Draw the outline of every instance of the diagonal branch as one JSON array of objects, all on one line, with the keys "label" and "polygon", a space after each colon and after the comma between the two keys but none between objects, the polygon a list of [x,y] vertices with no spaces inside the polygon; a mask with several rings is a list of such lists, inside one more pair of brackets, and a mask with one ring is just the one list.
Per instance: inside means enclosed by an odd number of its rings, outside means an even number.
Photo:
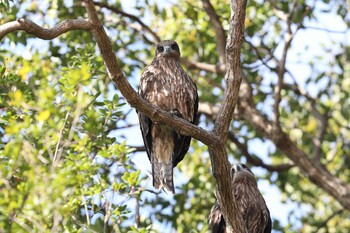
[{"label": "diagonal branch", "polygon": [[51,29],[46,29],[36,24],[32,21],[27,19],[18,19],[15,21],[10,22],[0,25],[0,42],[4,36],[11,32],[22,30],[39,38],[46,40],[50,40],[59,36],[62,34],[72,30],[89,30],[92,28],[92,24],[89,21],[80,19],[67,19],[58,24]]},{"label": "diagonal branch", "polygon": [[113,83],[120,91],[130,105],[146,115],[153,121],[162,123],[178,130],[180,134],[191,136],[199,140],[208,145],[218,145],[218,139],[213,134],[182,119],[171,115],[171,114],[152,105],[139,97],[139,96],[132,87],[123,74],[122,70],[118,64],[116,56],[113,50],[112,45],[99,19],[94,5],[92,1],[85,0],[85,3],[89,19],[93,26],[91,31],[97,43],[106,66],[107,72]]},{"label": "diagonal branch", "polygon": [[205,10],[209,17],[210,21],[211,24],[214,29],[216,38],[217,50],[219,58],[219,64],[225,64],[226,56],[225,50],[226,42],[226,37],[225,32],[222,26],[222,24],[219,17],[210,1],[211,0],[202,0],[204,10]]}]

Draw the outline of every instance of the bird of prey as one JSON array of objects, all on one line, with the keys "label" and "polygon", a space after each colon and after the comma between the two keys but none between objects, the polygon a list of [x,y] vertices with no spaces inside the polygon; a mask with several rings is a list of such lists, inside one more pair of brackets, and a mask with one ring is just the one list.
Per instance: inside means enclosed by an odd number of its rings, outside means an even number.
[{"label": "bird of prey", "polygon": [[[232,166],[231,171],[233,186],[233,192],[237,203],[238,209],[242,217],[244,225],[248,233],[271,233],[272,224],[269,211],[264,199],[259,190],[254,175],[248,167],[244,164],[238,163]],[[219,203],[216,201],[214,205],[211,210],[209,217],[209,224],[211,229],[213,233],[227,233],[225,221],[221,211]]]},{"label": "bird of prey", "polygon": [[[139,86],[139,96],[157,107],[192,123],[196,120],[198,108],[198,98],[196,85],[188,74],[184,70],[181,65],[180,58],[180,50],[178,44],[172,40],[166,40],[158,43],[156,47],[156,52],[152,63],[145,68],[142,74]],[[147,116],[138,111],[140,126],[147,154],[151,162],[152,166],[153,186],[158,189],[164,189],[174,193],[173,174],[173,169],[184,157],[188,150],[190,145],[191,137],[181,135],[174,129],[170,128],[166,125],[151,121]]]}]

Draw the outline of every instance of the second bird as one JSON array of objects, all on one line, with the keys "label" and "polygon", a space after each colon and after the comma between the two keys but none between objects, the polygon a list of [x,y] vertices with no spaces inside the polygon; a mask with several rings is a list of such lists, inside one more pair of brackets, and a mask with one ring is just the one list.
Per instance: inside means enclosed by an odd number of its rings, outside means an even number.
[{"label": "second bird", "polygon": [[[194,124],[194,122],[197,116],[198,102],[197,87],[190,77],[184,70],[181,65],[180,58],[180,50],[178,44],[172,40],[166,40],[158,43],[156,47],[156,54],[151,64],[145,68],[142,74],[139,87],[139,93],[141,97],[156,106]],[[173,169],[184,157],[188,150],[190,145],[191,137],[181,135],[175,130],[163,124],[153,122],[145,115],[138,111],[139,122],[142,134],[147,153],[152,165],[153,186],[156,188],[165,189],[174,193],[173,173]]]}]

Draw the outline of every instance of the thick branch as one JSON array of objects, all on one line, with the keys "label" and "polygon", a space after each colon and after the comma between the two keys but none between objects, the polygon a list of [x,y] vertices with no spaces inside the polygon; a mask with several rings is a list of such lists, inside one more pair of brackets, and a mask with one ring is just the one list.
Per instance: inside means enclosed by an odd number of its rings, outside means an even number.
[{"label": "thick branch", "polygon": [[226,57],[225,56],[226,37],[225,32],[222,26],[222,24],[219,17],[210,1],[211,0],[202,0],[204,10],[205,10],[209,17],[210,22],[214,29],[216,38],[217,50],[219,58],[219,64],[225,64]]},{"label": "thick branch", "polygon": [[219,134],[222,141],[226,141],[227,133],[234,113],[234,109],[238,99],[238,94],[240,86],[242,79],[241,73],[240,52],[241,44],[243,39],[243,35],[245,15],[245,9],[246,1],[231,1],[231,12],[230,27],[227,43],[226,49],[227,55],[227,71],[225,77],[226,85],[226,89],[224,94],[223,103],[219,110],[217,118],[215,123],[215,127],[214,131],[218,136]]},{"label": "thick branch", "polygon": [[4,36],[11,32],[22,30],[37,37],[45,40],[49,40],[57,37],[66,32],[73,30],[90,30],[92,26],[90,22],[86,20],[78,19],[67,19],[58,24],[51,29],[46,29],[41,27],[30,20],[24,19],[18,19],[15,21],[9,22],[4,24],[0,26],[0,42]]},{"label": "thick branch", "polygon": [[223,102],[219,110],[217,118],[215,122],[214,133],[220,140],[221,144],[217,147],[213,147],[209,146],[210,157],[214,176],[217,186],[217,198],[222,210],[229,232],[242,233],[246,232],[242,219],[238,210],[239,209],[233,195],[233,189],[230,175],[230,164],[227,157],[226,147],[227,135],[228,129],[234,113],[234,109],[237,102],[239,89],[241,81],[240,50],[243,37],[244,24],[245,18],[246,0],[238,1],[231,0],[231,13],[229,34],[227,40],[226,51],[227,71],[225,76],[226,88],[224,95]]},{"label": "thick branch", "polygon": [[217,145],[219,140],[211,133],[196,126],[183,119],[173,116],[169,113],[162,110],[152,105],[139,97],[139,96],[132,87],[124,76],[121,69],[118,64],[116,56],[114,52],[110,41],[97,15],[94,5],[92,1],[86,0],[85,3],[89,19],[93,25],[93,27],[91,31],[98,45],[105,63],[108,74],[114,84],[121,92],[124,97],[130,105],[146,115],[153,121],[162,123],[178,130],[181,134],[191,136],[199,140],[208,145]]}]

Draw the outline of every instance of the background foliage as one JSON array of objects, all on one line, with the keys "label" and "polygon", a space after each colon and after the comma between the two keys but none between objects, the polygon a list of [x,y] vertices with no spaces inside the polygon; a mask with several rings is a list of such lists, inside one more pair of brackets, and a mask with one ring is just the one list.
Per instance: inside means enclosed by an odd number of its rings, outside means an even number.
[{"label": "background foliage", "polygon": [[[207,217],[214,200],[215,184],[210,172],[210,162],[204,145],[193,140],[190,152],[180,164],[175,179],[177,187],[174,197],[153,190],[145,168],[147,159],[143,150],[134,110],[129,107],[108,79],[103,64],[90,33],[82,31],[72,31],[46,43],[23,32],[11,33],[2,40],[0,58],[0,231],[9,232],[102,232],[208,232]],[[274,92],[278,77],[278,66],[288,26],[282,16],[294,10],[289,20],[292,29],[300,28],[291,46],[286,65],[280,108],[281,125],[301,149],[328,168],[333,174],[349,184],[350,136],[350,64],[349,34],[349,21],[345,1],[248,1],[245,40],[242,51],[243,73],[253,89],[255,105],[267,119],[272,119]],[[99,9],[100,15],[112,41],[122,68],[132,85],[136,88],[142,68],[152,60],[156,38],[137,19],[146,23],[159,38],[166,39],[174,38],[179,42],[183,57],[189,60],[211,64],[218,64],[215,33],[201,1],[180,1],[173,3],[138,1],[103,1]],[[294,165],[277,171],[265,165],[291,164],[287,157],[238,115],[233,122],[231,130],[237,140],[227,144],[231,161],[248,162],[256,174],[273,217],[275,232],[342,232],[350,227],[349,213],[335,199],[312,183]],[[45,27],[50,27],[67,18],[86,18],[86,12],[80,1],[11,1],[1,0],[0,25],[24,16]],[[215,106],[222,98],[223,75],[186,66],[198,86],[201,101]],[[212,0],[213,5],[226,31],[229,18],[229,1]],[[344,32],[321,26],[325,16],[345,26]],[[327,121],[321,140],[320,153],[315,153],[315,139],[323,125],[320,118]],[[211,130],[213,117],[209,114],[202,114],[199,125]],[[314,32],[325,37],[316,39],[310,36]],[[259,164],[252,162],[252,158],[265,161]]]}]

